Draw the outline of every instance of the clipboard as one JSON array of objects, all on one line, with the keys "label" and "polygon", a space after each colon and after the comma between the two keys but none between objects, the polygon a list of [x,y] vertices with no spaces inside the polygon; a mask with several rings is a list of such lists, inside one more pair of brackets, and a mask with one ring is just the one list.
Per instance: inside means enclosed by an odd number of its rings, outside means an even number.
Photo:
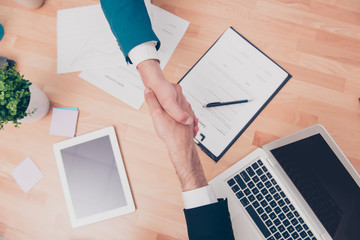
[{"label": "clipboard", "polygon": [[[231,138],[222,143],[223,145],[221,149],[214,150],[205,143],[207,138],[211,138],[212,137],[202,131],[201,126],[198,134],[194,139],[195,143],[212,159],[217,163],[221,158],[234,143],[249,126],[267,105],[289,80],[292,76],[285,70],[254,45],[232,27],[229,27],[215,42],[195,64],[180,80],[178,83],[182,86],[183,92],[186,98],[193,107],[195,114],[201,122],[202,118],[197,113],[204,111],[198,107],[200,100],[194,98],[195,93],[189,92],[194,87],[187,87],[187,84],[195,78],[187,76],[191,75],[201,64],[203,68],[205,59],[210,54],[220,53],[217,45],[220,41],[224,45],[224,40],[222,39],[225,35],[229,42],[235,42],[239,40],[243,46],[238,48],[243,48],[255,54],[259,58],[266,62],[266,66],[272,67],[281,75],[281,79],[277,79],[277,84],[268,95],[268,96],[257,103],[256,109],[251,109],[254,111],[237,131],[230,134]],[[231,52],[228,58],[235,57],[236,62],[236,56],[231,56]],[[222,64],[221,59],[219,59],[218,65]],[[256,67],[256,64],[253,64],[249,67]],[[235,105],[231,106],[236,110]],[[215,62],[217,61],[215,57],[213,57]],[[228,37],[229,33],[232,37]],[[196,110],[193,106],[197,106]],[[218,50],[212,50],[216,48]],[[231,64],[235,64],[232,61]],[[220,54],[226,56],[222,53]]]}]

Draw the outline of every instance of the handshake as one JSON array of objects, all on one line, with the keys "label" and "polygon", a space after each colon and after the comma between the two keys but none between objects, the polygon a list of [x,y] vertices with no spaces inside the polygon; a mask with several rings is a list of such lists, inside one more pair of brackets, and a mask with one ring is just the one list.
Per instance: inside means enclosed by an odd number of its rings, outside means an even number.
[{"label": "handshake", "polygon": [[156,132],[161,139],[165,142],[172,162],[180,182],[183,192],[203,187],[207,185],[207,183],[199,158],[193,139],[199,129],[198,125],[198,121],[190,105],[185,98],[179,85],[169,83],[163,76],[156,60],[149,60],[143,62],[138,65],[138,69],[142,77],[144,83],[147,88],[145,90],[145,100],[148,105]]}]

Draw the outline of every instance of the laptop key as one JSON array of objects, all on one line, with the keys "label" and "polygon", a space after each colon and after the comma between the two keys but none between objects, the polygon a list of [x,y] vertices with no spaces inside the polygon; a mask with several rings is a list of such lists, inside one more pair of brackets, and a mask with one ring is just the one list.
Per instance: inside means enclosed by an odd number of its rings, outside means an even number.
[{"label": "laptop key", "polygon": [[290,225],[291,226],[287,227],[288,232],[291,233],[295,231],[294,227]]},{"label": "laptop key", "polygon": [[244,196],[244,193],[241,191],[240,191],[236,193],[237,198],[240,199]]},{"label": "laptop key", "polygon": [[293,212],[295,209],[293,205],[291,204],[290,203],[289,207]]},{"label": "laptop key", "polygon": [[263,175],[259,178],[264,182],[268,180],[266,179],[268,179],[266,175]]},{"label": "laptop key", "polygon": [[279,225],[281,226],[278,226],[278,230],[281,232],[285,231],[285,227],[283,225]]},{"label": "laptop key", "polygon": [[269,188],[273,185],[269,182],[271,181],[266,181],[265,184],[266,187]]},{"label": "laptop key", "polygon": [[259,215],[263,213],[264,213],[264,209],[261,207],[260,207],[255,211],[257,211]]},{"label": "laptop key", "polygon": [[276,214],[279,214],[281,211],[282,210],[278,207],[277,206],[274,210]]},{"label": "laptop key", "polygon": [[285,230],[282,234],[282,236],[286,239],[291,235],[286,231]]},{"label": "laptop key", "polygon": [[269,190],[271,194],[277,193],[276,192],[276,191],[274,187],[271,187]]},{"label": "laptop key", "polygon": [[283,223],[285,226],[286,228],[289,224],[290,226],[290,221],[286,219],[286,220],[283,221]]},{"label": "laptop key", "polygon": [[256,186],[255,185],[252,181],[248,183],[249,188],[252,189],[252,188]]},{"label": "laptop key", "polygon": [[264,199],[264,197],[260,194],[259,193],[256,197],[258,201],[260,201]]},{"label": "laptop key", "polygon": [[276,179],[271,179],[271,183],[274,185],[276,185],[278,183],[274,180]]},{"label": "laptop key", "polygon": [[273,221],[276,226],[280,225],[281,223],[279,219],[276,219]]},{"label": "laptop key", "polygon": [[307,225],[305,224],[303,224],[303,228],[306,230],[308,230],[309,229]]},{"label": "laptop key", "polygon": [[270,206],[274,208],[277,204],[276,203],[274,200],[270,202]]},{"label": "laptop key", "polygon": [[258,176],[254,176],[253,179],[254,182],[256,183],[260,181],[259,177]]},{"label": "laptop key", "polygon": [[245,181],[246,182],[250,181],[250,179],[248,175],[245,170],[240,173],[241,176]]},{"label": "laptop key", "polygon": [[273,225],[272,221],[270,219],[266,221],[265,224],[269,227]]},{"label": "laptop key", "polygon": [[269,172],[266,173],[266,174],[269,179],[273,178],[272,177],[271,173]]},{"label": "laptop key", "polygon": [[299,217],[300,216],[298,212],[296,211],[294,211],[294,215],[297,217]]},{"label": "laptop key", "polygon": [[285,202],[288,204],[290,204],[290,200],[287,198],[285,198]]},{"label": "laptop key", "polygon": [[313,234],[310,230],[307,232],[310,237],[314,236],[313,235]]},{"label": "laptop key", "polygon": [[247,167],[249,168],[246,168],[246,171],[250,177],[254,176],[255,174],[255,173],[251,167]]},{"label": "laptop key", "polygon": [[286,214],[287,216],[287,218],[291,220],[294,216],[291,212],[290,212]]},{"label": "laptop key", "polygon": [[272,210],[273,209],[269,206],[268,205],[265,209],[266,213],[270,213]]},{"label": "laptop key", "polygon": [[234,185],[235,184],[235,180],[233,179],[228,180],[227,182],[230,187]]},{"label": "laptop key", "polygon": [[256,199],[255,198],[253,195],[249,195],[251,196],[248,196],[249,201],[252,202]]},{"label": "laptop key", "polygon": [[262,169],[264,172],[268,172],[268,170],[265,165],[264,167],[263,165]]},{"label": "laptop key", "polygon": [[270,202],[273,198],[271,198],[273,197],[269,194],[265,196],[265,199]]},{"label": "laptop key", "polygon": [[286,206],[285,205],[282,209],[284,213],[285,213],[289,212],[289,208]]},{"label": "laptop key", "polygon": [[269,214],[269,216],[272,220],[276,218],[276,214],[272,212],[272,213]]},{"label": "laptop key", "polygon": [[269,218],[267,214],[265,213],[261,215],[261,217],[263,220],[264,221],[268,219]]},{"label": "laptop key", "polygon": [[271,237],[266,240],[275,240],[275,239],[272,235]]},{"label": "laptop key", "polygon": [[281,190],[280,186],[277,185],[275,186],[276,190],[280,192]]},{"label": "laptop key", "polygon": [[267,200],[264,200],[259,203],[263,206],[261,207],[265,207],[269,204],[265,201]]},{"label": "laptop key", "polygon": [[245,208],[249,203],[248,199],[245,197],[240,200],[240,201]]},{"label": "laptop key", "polygon": [[251,165],[254,170],[255,170],[260,167],[259,166],[256,162]]},{"label": "laptop key", "polygon": [[294,226],[298,224],[298,220],[295,218],[291,220],[291,222]]},{"label": "laptop key", "polygon": [[257,171],[256,169],[256,174],[259,176],[261,176],[263,173],[262,169],[258,169]]},{"label": "laptop key", "polygon": [[263,166],[263,164],[261,160],[259,160],[256,162],[260,165],[258,166]]},{"label": "laptop key", "polygon": [[258,208],[260,205],[258,201],[255,201],[251,204],[253,204],[254,208]]},{"label": "laptop key", "polygon": [[264,186],[262,182],[258,182],[260,183],[257,183],[257,187],[261,190]]},{"label": "laptop key", "polygon": [[233,192],[235,193],[240,190],[240,189],[238,185],[234,185],[232,188]]},{"label": "laptop key", "polygon": [[241,178],[240,175],[236,175],[234,178],[238,184],[241,188],[241,189],[245,189],[246,188],[246,184],[244,182]]},{"label": "laptop key", "polygon": [[285,205],[285,203],[282,199],[278,201],[279,206],[281,207]]},{"label": "laptop key", "polygon": [[274,198],[275,200],[279,200],[280,198],[280,196],[277,192],[275,195],[274,193]]},{"label": "laptop key", "polygon": [[249,189],[245,189],[244,192],[247,196],[251,194],[251,191]]},{"label": "laptop key", "polygon": [[259,191],[257,187],[256,187],[252,189],[253,194],[256,195],[260,192]]},{"label": "laptop key", "polygon": [[265,188],[264,187],[261,191],[261,193],[265,196],[268,192],[269,191]]},{"label": "laptop key", "polygon": [[293,232],[291,235],[293,239],[295,239],[299,238],[299,234],[297,232]]},{"label": "laptop key", "polygon": [[271,226],[273,227],[270,227],[270,231],[273,233],[274,233],[278,230],[277,229],[275,226]]},{"label": "laptop key", "polygon": [[281,220],[283,220],[287,217],[283,214],[285,213],[283,213],[279,214],[280,221]]},{"label": "laptop key", "polygon": [[271,234],[267,227],[266,226],[257,214],[253,207],[250,205],[245,208],[257,226],[264,236],[266,238],[268,238]]},{"label": "laptop key", "polygon": [[305,238],[307,235],[305,231],[301,231],[303,232],[300,232],[300,236],[303,238]]},{"label": "laptop key", "polygon": [[280,233],[278,232],[274,234],[274,236],[276,239],[280,239],[281,237]]},{"label": "laptop key", "polygon": [[301,217],[298,219],[301,224],[305,223],[304,222],[304,221]]}]

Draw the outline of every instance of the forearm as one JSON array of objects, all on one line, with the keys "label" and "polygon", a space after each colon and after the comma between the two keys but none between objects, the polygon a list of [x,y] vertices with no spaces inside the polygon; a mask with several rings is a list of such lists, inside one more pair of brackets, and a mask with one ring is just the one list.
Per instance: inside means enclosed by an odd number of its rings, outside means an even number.
[{"label": "forearm", "polygon": [[177,147],[176,149],[184,149],[182,150],[174,150],[173,146],[168,146],[169,154],[175,169],[180,182],[181,186],[183,192],[203,187],[207,185],[207,183],[197,151],[193,142],[190,146],[185,146],[182,148]]},{"label": "forearm", "polygon": [[138,64],[137,68],[141,76],[143,82],[145,86],[151,89],[157,89],[156,86],[160,84],[164,81],[167,81],[164,76],[162,70],[161,70],[159,61],[155,59],[148,59]]}]

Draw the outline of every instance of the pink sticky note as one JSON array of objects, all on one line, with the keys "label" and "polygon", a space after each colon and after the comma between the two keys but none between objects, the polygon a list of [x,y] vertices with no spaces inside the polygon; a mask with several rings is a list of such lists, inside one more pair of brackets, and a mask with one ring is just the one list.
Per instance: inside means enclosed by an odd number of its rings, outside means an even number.
[{"label": "pink sticky note", "polygon": [[74,137],[76,132],[76,128],[78,116],[78,111],[72,110],[71,109],[53,108],[52,114],[52,118],[50,128],[50,135],[62,136],[67,137]]},{"label": "pink sticky note", "polygon": [[43,175],[39,169],[29,157],[27,157],[24,161],[19,164],[12,172],[11,174],[14,179],[23,191],[26,193],[43,177]]}]

